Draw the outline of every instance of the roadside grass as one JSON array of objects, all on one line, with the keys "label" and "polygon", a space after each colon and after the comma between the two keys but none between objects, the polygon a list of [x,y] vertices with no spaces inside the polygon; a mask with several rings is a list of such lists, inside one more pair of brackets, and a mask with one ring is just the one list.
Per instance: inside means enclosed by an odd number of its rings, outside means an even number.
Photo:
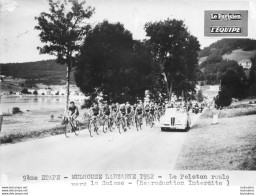
[{"label": "roadside grass", "polygon": [[212,118],[213,114],[218,114],[218,117],[221,118],[229,118],[241,116],[254,115],[256,114],[256,106],[254,106],[246,104],[242,104],[234,106],[227,108],[225,108],[221,110],[211,109],[206,110],[206,111],[202,117],[203,118]]},{"label": "roadside grass", "polygon": [[[65,125],[61,125],[56,127],[43,129],[33,131],[17,133],[8,134],[1,136],[0,137],[0,144],[16,143],[26,141],[28,140],[42,138],[57,135],[64,134],[65,130]],[[82,123],[81,125],[82,129],[81,130],[89,124],[87,123]]]},{"label": "roadside grass", "polygon": [[248,112],[242,112],[245,116],[241,116],[241,113],[228,115],[224,119],[224,114],[219,120],[219,124],[213,125],[211,116],[213,112],[212,110],[207,110],[201,117],[197,124],[190,130],[186,138],[185,144],[182,149],[178,158],[175,169],[182,170],[256,170],[256,115],[248,115]]}]

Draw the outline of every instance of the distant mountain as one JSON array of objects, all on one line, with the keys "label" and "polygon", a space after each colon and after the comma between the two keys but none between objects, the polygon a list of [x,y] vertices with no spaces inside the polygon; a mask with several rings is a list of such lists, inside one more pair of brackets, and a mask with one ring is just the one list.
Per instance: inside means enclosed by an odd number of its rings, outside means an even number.
[{"label": "distant mountain", "polygon": [[[43,61],[32,62],[18,63],[12,63],[0,64],[1,69],[1,75],[11,76],[15,78],[19,78],[26,79],[27,84],[33,85],[38,83],[42,83],[48,85],[54,85],[65,84],[66,74],[66,66],[64,65],[60,65],[55,62],[55,60],[47,60]],[[72,73],[71,76],[71,83],[74,83],[74,77]]]},{"label": "distant mountain", "polygon": [[212,52],[216,52],[220,55],[228,54],[232,52],[233,50],[240,49],[244,51],[247,51],[256,50],[256,40],[250,39],[222,39],[210,45],[211,46],[206,47],[199,52],[199,58],[205,57],[211,55]]}]

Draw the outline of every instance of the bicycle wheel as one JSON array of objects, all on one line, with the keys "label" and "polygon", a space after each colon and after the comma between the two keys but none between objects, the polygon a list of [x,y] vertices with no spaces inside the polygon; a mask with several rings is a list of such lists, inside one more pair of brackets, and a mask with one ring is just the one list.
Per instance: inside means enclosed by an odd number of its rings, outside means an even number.
[{"label": "bicycle wheel", "polygon": [[121,120],[121,124],[123,131],[124,132],[128,131],[126,129],[125,119],[124,118]]},{"label": "bicycle wheel", "polygon": [[150,116],[149,120],[149,124],[152,129],[153,126],[153,116]]},{"label": "bicycle wheel", "polygon": [[93,125],[92,120],[89,120],[88,127],[89,132],[91,137],[93,137],[93,132],[92,132],[94,128]]},{"label": "bicycle wheel", "polygon": [[103,132],[106,133],[108,129],[108,119],[104,119],[103,124]]},{"label": "bicycle wheel", "polygon": [[76,129],[74,126],[74,131],[75,135],[78,135],[80,133],[81,127],[80,122],[78,121],[76,121]]},{"label": "bicycle wheel", "polygon": [[72,127],[70,123],[68,122],[65,126],[65,135],[68,139],[71,135],[72,131]]},{"label": "bicycle wheel", "polygon": [[111,133],[113,129],[113,123],[114,123],[112,118],[111,117],[108,121],[108,127],[110,131]]},{"label": "bicycle wheel", "polygon": [[135,117],[135,122],[137,131],[139,131],[140,123],[140,119],[139,121],[138,117]]},{"label": "bicycle wheel", "polygon": [[116,122],[116,127],[118,128],[120,135],[121,133],[121,122],[119,118]]}]

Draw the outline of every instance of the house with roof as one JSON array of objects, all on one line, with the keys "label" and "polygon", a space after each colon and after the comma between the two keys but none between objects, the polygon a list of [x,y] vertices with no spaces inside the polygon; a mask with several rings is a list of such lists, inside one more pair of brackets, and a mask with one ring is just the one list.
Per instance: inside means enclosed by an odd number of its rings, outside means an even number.
[{"label": "house with roof", "polygon": [[250,59],[243,59],[239,61],[238,60],[238,64],[244,68],[245,69],[250,69],[252,65],[252,63]]}]

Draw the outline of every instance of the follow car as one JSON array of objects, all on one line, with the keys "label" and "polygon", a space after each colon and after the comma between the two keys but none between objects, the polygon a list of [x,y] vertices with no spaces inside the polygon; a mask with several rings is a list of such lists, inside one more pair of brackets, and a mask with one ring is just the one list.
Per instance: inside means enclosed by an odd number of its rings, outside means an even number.
[{"label": "follow car", "polygon": [[184,130],[186,131],[190,129],[191,125],[191,119],[189,114],[190,113],[183,109],[171,108],[167,108],[165,113],[163,117],[161,117],[160,122],[160,126],[162,131],[167,130]]}]

